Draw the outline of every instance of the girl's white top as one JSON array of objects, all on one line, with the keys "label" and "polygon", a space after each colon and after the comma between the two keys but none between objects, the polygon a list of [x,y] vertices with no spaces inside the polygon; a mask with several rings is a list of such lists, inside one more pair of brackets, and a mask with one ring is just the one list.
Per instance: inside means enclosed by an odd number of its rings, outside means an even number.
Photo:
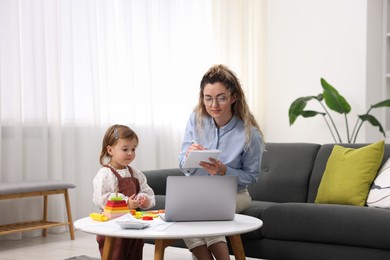
[{"label": "girl's white top", "polygon": [[[93,201],[98,208],[103,211],[107,201],[111,197],[116,196],[116,190],[118,186],[118,179],[110,169],[106,167],[99,168],[99,170],[93,181]],[[148,198],[150,202],[149,209],[155,205],[155,197],[154,192],[147,183],[147,179],[145,175],[140,171],[130,166],[132,168],[134,177],[139,180],[140,187],[140,191],[137,197],[144,196]],[[126,168],[127,169],[115,169],[121,177],[131,177],[130,171]],[[118,196],[122,196],[125,201],[129,198],[120,193],[118,193]]]}]

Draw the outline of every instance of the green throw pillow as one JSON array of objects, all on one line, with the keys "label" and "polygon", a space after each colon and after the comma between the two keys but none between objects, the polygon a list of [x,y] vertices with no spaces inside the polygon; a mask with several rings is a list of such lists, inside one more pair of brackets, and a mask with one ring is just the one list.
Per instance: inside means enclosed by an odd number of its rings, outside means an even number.
[{"label": "green throw pillow", "polygon": [[368,195],[369,190],[375,178],[383,157],[384,151],[384,140],[370,145],[356,149],[343,147],[338,145],[335,145],[329,158],[320,184],[315,202],[317,203],[340,204],[362,206],[364,206]]}]

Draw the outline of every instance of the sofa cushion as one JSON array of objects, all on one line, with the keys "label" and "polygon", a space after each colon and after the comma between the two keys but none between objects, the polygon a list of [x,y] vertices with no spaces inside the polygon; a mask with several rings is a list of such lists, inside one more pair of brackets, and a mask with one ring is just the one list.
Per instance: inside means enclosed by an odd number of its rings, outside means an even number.
[{"label": "sofa cushion", "polygon": [[263,237],[271,239],[297,241],[341,245],[345,245],[367,247],[390,250],[390,219],[388,210],[364,207],[359,207],[347,205],[304,203],[280,203],[266,208],[262,214],[263,226],[261,229]]},{"label": "sofa cushion", "polygon": [[276,202],[306,202],[307,198],[308,186],[309,179],[317,152],[320,148],[320,145],[307,143],[267,143],[265,148],[266,150],[263,155],[260,178],[257,183],[248,187],[252,200]]},{"label": "sofa cushion", "polygon": [[338,145],[335,145],[327,163],[325,171],[320,184],[315,202],[318,203],[344,204],[349,205],[364,206],[366,201],[369,190],[382,161],[384,150],[384,140],[370,145],[356,149],[343,147]]},{"label": "sofa cushion", "polygon": [[[313,168],[308,188],[308,202],[314,203],[323,174],[325,170],[328,159],[332,151],[335,144],[325,144],[321,146],[318,152]],[[382,165],[390,156],[390,144],[386,144],[383,158]],[[369,144],[342,144],[343,147],[356,148],[360,148]]]},{"label": "sofa cushion", "polygon": [[166,195],[166,181],[168,176],[184,176],[184,175],[179,168],[172,168],[170,169],[149,170],[142,171],[145,175],[146,176],[148,185],[152,188],[156,196],[157,195]]},{"label": "sofa cushion", "polygon": [[366,202],[369,207],[373,207],[384,208],[390,209],[390,159],[388,159],[384,165],[381,168],[371,187],[368,197]]},{"label": "sofa cushion", "polygon": [[155,206],[149,209],[150,210],[165,210],[165,197],[167,196],[163,195],[155,195],[155,202],[156,202]]}]

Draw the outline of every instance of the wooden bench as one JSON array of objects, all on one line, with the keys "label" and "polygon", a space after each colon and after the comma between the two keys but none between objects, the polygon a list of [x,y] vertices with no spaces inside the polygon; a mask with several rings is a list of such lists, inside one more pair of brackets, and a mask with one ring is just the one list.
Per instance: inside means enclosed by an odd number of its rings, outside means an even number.
[{"label": "wooden bench", "polygon": [[[4,235],[18,232],[31,231],[33,230],[42,229],[42,235],[46,238],[48,228],[59,226],[69,226],[70,238],[74,241],[74,230],[68,193],[68,189],[77,187],[75,185],[62,181],[48,180],[50,181],[28,181],[18,182],[0,183],[0,200],[11,199],[16,199],[39,196],[43,196],[43,218],[39,220],[0,225],[0,235]],[[64,222],[58,222],[48,221],[48,195],[64,194],[68,220]]]}]

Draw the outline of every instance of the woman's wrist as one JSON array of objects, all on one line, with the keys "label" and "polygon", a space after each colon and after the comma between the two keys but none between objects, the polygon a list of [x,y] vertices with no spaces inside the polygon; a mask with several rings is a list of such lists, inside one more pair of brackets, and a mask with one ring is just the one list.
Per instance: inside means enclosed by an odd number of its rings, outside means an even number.
[{"label": "woman's wrist", "polygon": [[223,169],[221,173],[219,174],[223,176],[226,175],[227,170],[227,166],[225,165],[223,165]]}]

